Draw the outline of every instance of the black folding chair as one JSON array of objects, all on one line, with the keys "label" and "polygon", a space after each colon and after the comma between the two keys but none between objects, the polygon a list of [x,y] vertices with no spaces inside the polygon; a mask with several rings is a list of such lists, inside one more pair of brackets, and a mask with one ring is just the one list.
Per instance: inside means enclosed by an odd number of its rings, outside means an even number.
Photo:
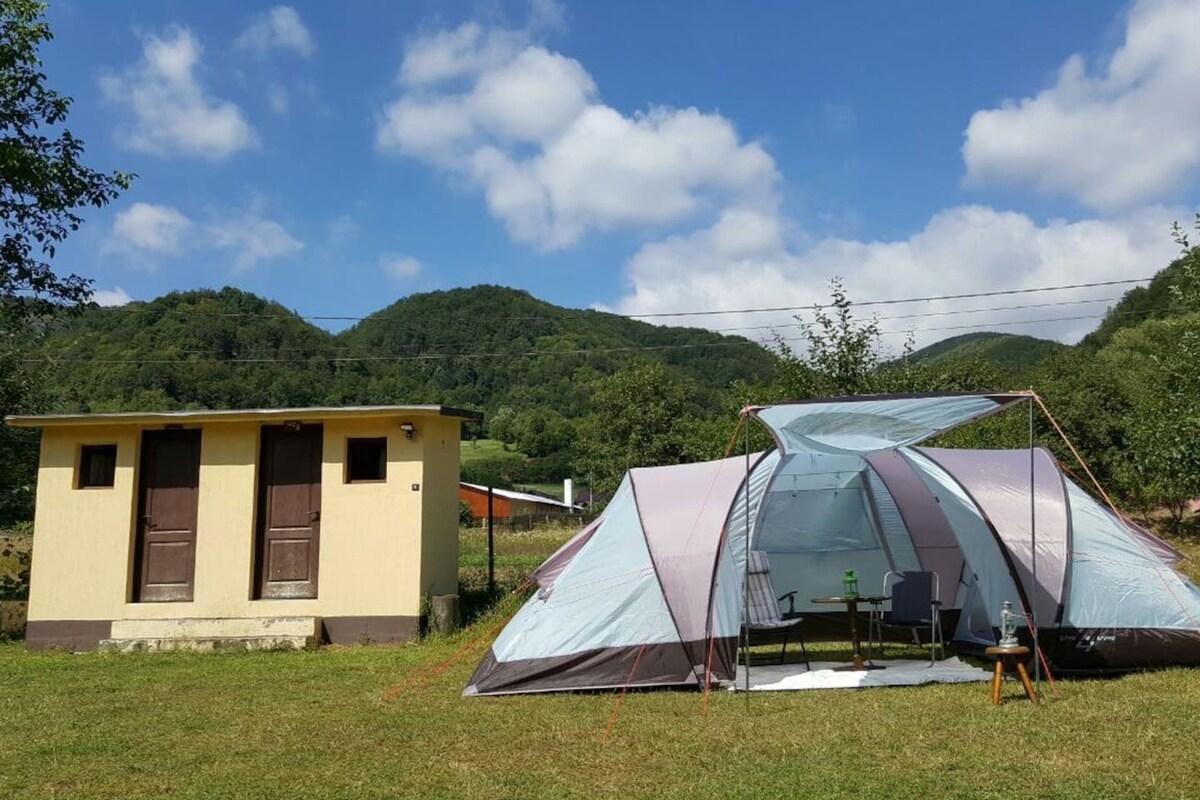
[{"label": "black folding chair", "polygon": [[883,611],[881,615],[872,614],[873,634],[878,635],[879,649],[882,654],[882,626],[907,628],[911,630],[915,644],[920,645],[919,631],[926,628],[930,629],[931,666],[936,663],[938,651],[945,657],[944,640],[940,617],[939,580],[937,573],[913,571],[895,572],[890,571],[885,575],[882,595],[886,596],[890,593],[890,609]]}]

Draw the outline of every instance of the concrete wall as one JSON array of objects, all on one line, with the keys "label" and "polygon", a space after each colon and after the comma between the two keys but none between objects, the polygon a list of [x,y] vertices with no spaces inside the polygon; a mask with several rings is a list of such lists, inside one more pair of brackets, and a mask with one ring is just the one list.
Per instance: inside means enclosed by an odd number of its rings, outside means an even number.
[{"label": "concrete wall", "polygon": [[[409,417],[419,430],[413,441],[406,438],[396,418],[343,418],[324,422],[319,582],[317,599],[253,600],[257,470],[260,424],[245,422],[203,424],[193,602],[131,603],[137,496],[137,467],[141,428],[131,425],[50,427],[43,432],[37,501],[29,615],[30,622],[273,616],[317,616],[341,620],[375,618],[377,627],[401,618],[415,622],[423,595],[457,592],[457,510],[459,421],[451,417]],[[388,438],[387,482],[346,484],[344,469],[346,439],[353,437]],[[116,476],[113,488],[74,489],[76,463],[81,444],[118,444]]]}]

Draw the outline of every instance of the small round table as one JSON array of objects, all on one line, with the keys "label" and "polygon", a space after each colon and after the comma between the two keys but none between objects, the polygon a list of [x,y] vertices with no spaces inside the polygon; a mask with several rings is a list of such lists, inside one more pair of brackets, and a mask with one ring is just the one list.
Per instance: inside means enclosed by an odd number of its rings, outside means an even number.
[{"label": "small round table", "polygon": [[992,646],[985,649],[985,654],[996,658],[991,691],[992,703],[998,706],[1001,702],[1003,676],[1010,666],[1014,668],[1020,679],[1027,697],[1034,703],[1038,703],[1037,695],[1024,664],[1024,659],[1031,652],[1027,646],[1012,646],[1008,647]]},{"label": "small round table", "polygon": [[885,596],[859,595],[854,597],[837,596],[812,598],[811,602],[815,604],[846,605],[850,620],[851,638],[853,649],[852,664],[835,669],[861,671],[871,669],[883,669],[884,667],[867,663],[861,653],[861,641],[857,623],[858,615],[858,603],[862,602],[874,604],[887,600]]}]

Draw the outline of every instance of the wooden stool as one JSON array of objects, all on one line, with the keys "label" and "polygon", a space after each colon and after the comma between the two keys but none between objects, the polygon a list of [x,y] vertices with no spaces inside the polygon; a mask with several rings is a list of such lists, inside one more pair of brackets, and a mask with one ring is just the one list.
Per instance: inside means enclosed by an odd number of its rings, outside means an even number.
[{"label": "wooden stool", "polygon": [[1030,653],[1029,648],[1024,646],[1004,647],[992,646],[985,649],[986,655],[996,657],[991,695],[993,704],[997,705],[1001,703],[1002,684],[1004,672],[1012,666],[1018,675],[1024,688],[1026,696],[1034,703],[1038,703],[1037,695],[1024,664],[1024,657]]}]

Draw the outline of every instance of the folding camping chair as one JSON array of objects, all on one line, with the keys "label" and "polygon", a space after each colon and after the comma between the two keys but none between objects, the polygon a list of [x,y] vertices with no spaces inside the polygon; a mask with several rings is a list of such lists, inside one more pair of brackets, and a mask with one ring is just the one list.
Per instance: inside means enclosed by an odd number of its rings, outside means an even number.
[{"label": "folding camping chair", "polygon": [[897,572],[889,571],[884,578],[883,595],[888,596],[890,580],[894,577],[898,579],[890,585],[890,597],[891,609],[878,614],[872,613],[870,622],[869,641],[877,641],[882,655],[882,626],[910,628],[915,644],[920,644],[919,630],[929,628],[931,635],[931,667],[936,663],[939,647],[943,658],[946,656],[940,617],[939,580],[937,573],[913,571]]},{"label": "folding camping chair", "polygon": [[[793,631],[800,644],[806,669],[811,670],[803,637],[799,630],[804,618],[795,613],[795,597],[797,592],[793,591],[777,596],[771,580],[770,567],[765,551],[751,551],[749,555],[747,595],[747,613],[748,621],[743,624],[743,635],[747,632],[780,631],[784,636],[779,662],[784,663],[788,643]],[[779,604],[787,598],[789,605],[787,613],[781,613]]]}]

